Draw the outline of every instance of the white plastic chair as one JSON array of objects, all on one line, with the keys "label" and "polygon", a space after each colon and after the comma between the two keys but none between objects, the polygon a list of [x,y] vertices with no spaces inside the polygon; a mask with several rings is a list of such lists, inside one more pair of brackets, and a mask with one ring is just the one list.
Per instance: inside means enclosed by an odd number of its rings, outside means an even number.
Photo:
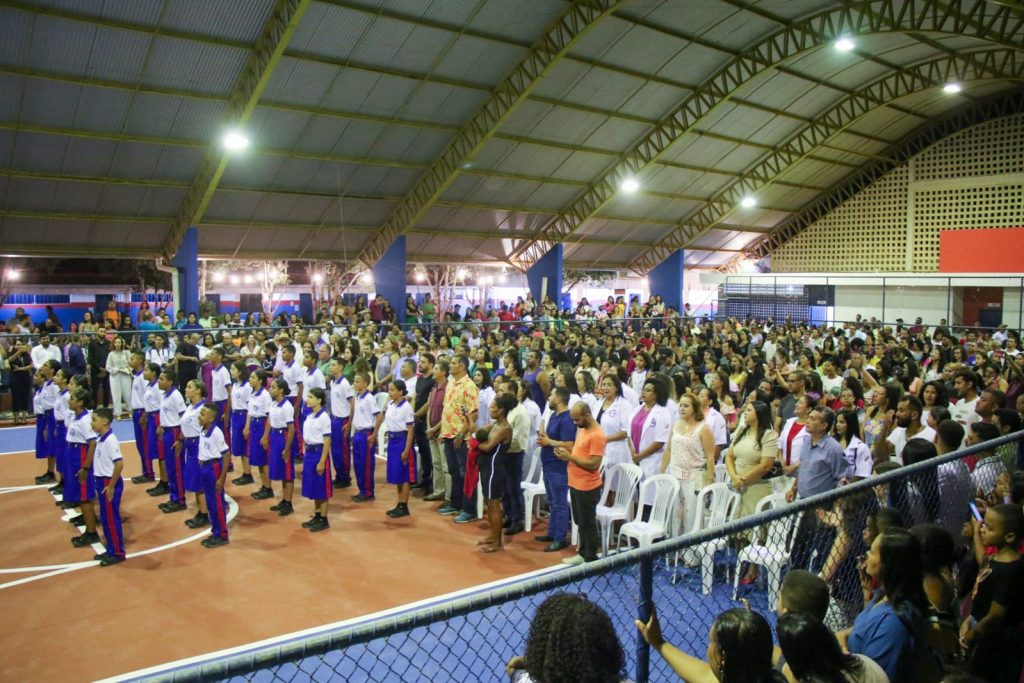
[{"label": "white plastic chair", "polygon": [[[733,519],[740,509],[740,494],[732,490],[724,483],[713,483],[701,489],[697,496],[696,509],[693,525],[689,533],[694,533],[722,526]],[[723,537],[699,544],[676,553],[674,560],[672,583],[677,583],[679,553],[683,553],[683,562],[688,566],[701,566],[703,594],[709,594],[712,586],[715,554],[726,547],[727,538]]]},{"label": "white plastic chair", "polygon": [[620,527],[618,538],[618,545],[621,550],[623,538],[636,540],[640,548],[650,546],[657,540],[668,536],[671,524],[673,510],[678,498],[679,480],[671,475],[659,474],[647,478],[640,486],[639,492],[640,500],[645,500],[652,496],[654,501],[647,521],[642,521],[643,505],[638,505],[633,521],[627,522]]},{"label": "white plastic chair", "polygon": [[[620,463],[613,466],[607,471],[600,500],[596,509],[596,516],[601,530],[603,555],[608,555],[612,529],[615,522],[626,520],[632,507],[636,504],[638,488],[642,475],[642,469],[637,465],[626,463]],[[609,493],[614,493],[614,502],[609,502]]]},{"label": "white plastic chair", "polygon": [[715,465],[715,474],[714,483],[724,483],[728,481],[728,473],[726,465],[724,463],[720,463]]},{"label": "white plastic chair", "polygon": [[[752,530],[752,543],[738,552],[733,589],[733,600],[737,599],[741,567],[744,562],[762,567],[768,574],[768,605],[777,605],[783,567],[789,564],[792,541],[792,528],[797,515],[790,514],[767,523],[766,540],[762,543],[756,530]],[[755,510],[755,514],[787,506],[785,494],[772,494],[759,501]]]},{"label": "white plastic chair", "polygon": [[539,515],[540,498],[545,495],[545,487],[542,480],[542,474],[540,448],[536,448],[530,457],[521,486],[524,498],[525,522],[525,530],[528,532],[532,531],[533,516]]}]

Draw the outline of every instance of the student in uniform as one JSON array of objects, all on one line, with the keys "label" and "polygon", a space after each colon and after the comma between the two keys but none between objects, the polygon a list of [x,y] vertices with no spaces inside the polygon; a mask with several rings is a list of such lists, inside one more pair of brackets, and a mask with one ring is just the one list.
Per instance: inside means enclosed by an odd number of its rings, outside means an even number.
[{"label": "student in uniform", "polygon": [[295,438],[292,442],[291,451],[293,458],[298,456],[302,451],[302,426],[301,407],[303,403],[303,385],[305,372],[300,363],[295,361],[295,346],[289,343],[280,348],[281,362],[281,376],[288,384],[288,397],[293,406],[293,421],[295,425]]},{"label": "student in uniform", "polygon": [[[269,467],[269,481],[282,481],[282,501],[270,508],[281,516],[287,516],[294,511],[292,501],[295,471],[294,462],[291,456],[291,445],[295,439],[294,408],[287,399],[288,385],[284,379],[278,378],[271,383],[269,394],[271,401],[268,420],[269,426],[262,436],[261,444],[263,452],[267,454],[268,467],[258,464],[262,478]],[[250,450],[250,464],[255,459],[256,451]],[[257,434],[250,432],[250,438],[255,439]]]},{"label": "student in uniform", "polygon": [[325,407],[326,393],[323,388],[315,387],[305,391],[305,402],[311,412],[304,421],[305,449],[303,463],[302,490],[303,497],[314,501],[315,513],[313,517],[301,525],[311,532],[319,532],[329,528],[328,515],[328,504],[333,492],[330,463],[331,420]]},{"label": "student in uniform", "polygon": [[411,404],[406,398],[406,386],[404,380],[394,380],[388,384],[389,402],[384,413],[377,417],[377,431],[382,427],[387,435],[387,483],[397,485],[398,493],[398,505],[385,513],[392,518],[398,518],[410,515],[408,504],[411,483],[415,483],[416,473],[415,458],[412,453],[414,422],[414,411]]},{"label": "student in uniform", "polygon": [[375,459],[374,451],[376,419],[380,409],[374,396],[368,389],[370,382],[369,372],[359,372],[355,375],[353,387],[355,393],[352,422],[352,447],[353,467],[359,492],[351,498],[356,502],[366,502],[374,500],[374,481]]},{"label": "student in uniform", "polygon": [[331,439],[331,453],[335,476],[333,486],[337,488],[346,488],[351,486],[350,446],[351,430],[351,418],[354,402],[354,395],[351,385],[344,376],[344,362],[338,358],[334,358],[330,365],[331,379],[330,383]]},{"label": "student in uniform", "polygon": [[197,512],[195,516],[185,521],[186,526],[195,529],[201,528],[209,524],[209,517],[206,509],[204,491],[201,480],[199,460],[199,440],[202,430],[199,418],[202,407],[208,403],[205,401],[206,389],[202,380],[194,379],[186,384],[186,399],[188,403],[181,420],[181,434],[183,446],[183,478],[185,491],[195,493]]},{"label": "student in uniform", "polygon": [[217,425],[220,416],[217,407],[206,403],[200,411],[199,419],[202,430],[199,445],[199,460],[201,481],[212,528],[211,536],[201,542],[204,547],[215,548],[229,543],[226,514],[227,507],[224,492],[224,487],[230,460],[230,451],[224,439],[223,433]]},{"label": "student in uniform", "polygon": [[[57,462],[63,483],[68,481],[77,482],[77,469],[71,469],[71,463],[68,454],[67,434],[74,417],[74,413],[70,407],[70,396],[79,388],[83,388],[91,394],[86,375],[71,375],[65,385],[67,393],[63,398],[58,393],[58,399],[55,404],[55,417],[59,411],[62,416],[61,422],[55,425],[55,436],[56,442],[52,447],[57,448],[58,452]],[[59,506],[63,509],[79,508],[78,503],[69,499],[65,494]],[[84,522],[84,516],[80,514],[69,520],[74,526],[81,526]],[[62,376],[67,377],[71,374],[70,370],[63,370],[55,376],[55,383],[59,385]],[[63,494],[63,485],[60,492]]]},{"label": "student in uniform", "polygon": [[159,386],[160,366],[155,363],[148,363],[143,369],[143,378],[145,385],[143,397],[144,413],[139,419],[145,435],[145,452],[151,464],[155,459],[158,463],[159,477],[157,485],[146,490],[146,493],[153,497],[164,495],[170,491],[169,487],[163,449],[160,444],[158,433],[160,422],[160,409],[162,393]]},{"label": "student in uniform", "polygon": [[[33,402],[33,411],[36,423],[35,457],[39,460],[47,460],[49,456],[49,445],[47,441],[47,425],[45,414],[43,388],[46,382],[45,374],[40,370],[33,374],[34,389]],[[57,479],[55,475],[52,480],[48,477],[49,469],[35,479],[37,484],[43,484]]]},{"label": "student in uniform", "polygon": [[[327,386],[325,377],[318,367],[317,363],[318,359],[315,354],[305,354],[302,361],[304,368],[302,387],[303,392],[307,393],[313,388],[320,388],[324,390],[326,395]],[[310,409],[304,400],[300,410],[300,422],[304,425],[306,417],[310,414]]]},{"label": "student in uniform", "polygon": [[220,427],[228,442],[230,439],[230,413],[233,406],[230,400],[233,381],[232,374],[223,364],[223,353],[220,347],[213,347],[207,357],[212,366],[211,373],[211,385],[208,389],[208,396],[217,407],[221,421]]},{"label": "student in uniform", "polygon": [[160,398],[159,423],[157,434],[169,483],[170,500],[158,506],[165,514],[187,510],[185,497],[183,463],[183,444],[181,438],[181,418],[186,408],[184,400],[176,387],[176,374],[170,370],[165,370],[160,373],[158,384],[161,393]]},{"label": "student in uniform", "polygon": [[86,530],[82,535],[72,538],[72,544],[76,547],[87,547],[100,540],[96,530],[96,517],[92,502],[94,495],[93,473],[89,469],[97,436],[92,429],[91,415],[88,409],[91,400],[89,391],[83,387],[77,387],[70,393],[69,405],[72,415],[68,428],[67,443],[68,472],[69,476],[64,488],[64,500],[69,506],[80,505],[82,518]]},{"label": "student in uniform", "polygon": [[108,566],[125,561],[126,554],[120,510],[123,487],[122,473],[123,463],[119,442],[110,427],[114,414],[109,408],[99,407],[92,413],[91,427],[97,438],[91,464],[94,477],[94,488],[99,502],[100,516],[105,538],[105,552],[94,556],[101,566]]},{"label": "student in uniform", "polygon": [[145,375],[145,356],[142,351],[138,350],[132,352],[129,358],[129,364],[131,371],[131,387],[129,403],[131,411],[135,442],[140,458],[142,467],[140,475],[132,477],[131,481],[136,484],[149,483],[155,481],[152,461],[147,450],[146,412],[145,397],[148,384]]},{"label": "student in uniform", "polygon": [[67,462],[66,441],[68,421],[71,416],[71,411],[69,406],[71,373],[67,369],[62,369],[54,376],[53,381],[59,390],[54,406],[55,429],[56,469],[58,476],[58,483],[49,489],[53,493],[63,494],[63,484],[69,477],[67,470]]},{"label": "student in uniform", "polygon": [[253,483],[248,455],[247,437],[248,438],[247,426],[249,419],[249,400],[254,390],[250,382],[250,373],[244,362],[238,360],[230,367],[230,374],[232,381],[230,392],[230,413],[227,426],[227,441],[233,458],[237,457],[241,458],[242,466],[242,474],[231,481],[236,485],[245,485]]},{"label": "student in uniform", "polygon": [[56,427],[54,408],[60,389],[53,383],[54,376],[61,368],[60,362],[51,359],[41,365],[39,371],[42,375],[44,380],[41,390],[41,403],[43,419],[45,426],[45,434],[47,469],[43,474],[36,478],[36,484],[44,484],[56,482],[56,462],[57,458]]},{"label": "student in uniform", "polygon": [[262,370],[256,370],[249,377],[249,390],[246,419],[242,431],[244,439],[243,449],[248,453],[248,457],[243,456],[243,465],[247,472],[241,478],[243,483],[252,483],[251,466],[257,467],[261,481],[261,488],[252,494],[253,498],[259,500],[273,497],[271,479],[268,475],[267,434],[268,434],[267,421],[273,402],[271,394],[264,386],[268,374]]}]

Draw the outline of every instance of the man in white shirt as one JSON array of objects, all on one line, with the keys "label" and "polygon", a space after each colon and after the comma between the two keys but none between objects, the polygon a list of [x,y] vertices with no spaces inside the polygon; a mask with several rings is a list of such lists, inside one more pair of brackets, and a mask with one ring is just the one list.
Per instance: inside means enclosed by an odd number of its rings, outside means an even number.
[{"label": "man in white shirt", "polygon": [[913,439],[923,439],[934,444],[936,435],[934,430],[930,427],[923,425],[921,421],[922,404],[917,397],[907,394],[897,405],[895,420],[897,427],[887,436],[887,441],[891,446],[890,450],[895,460],[903,465],[903,451],[907,443]]},{"label": "man in white shirt", "polygon": [[48,360],[54,360],[61,364],[62,356],[59,348],[51,344],[51,337],[47,334],[42,334],[39,340],[40,343],[31,349],[30,354],[32,361],[33,367],[36,371],[43,366]]},{"label": "man in white shirt", "polygon": [[956,372],[954,378],[954,389],[959,398],[956,404],[951,406],[950,410],[952,419],[967,428],[975,422],[981,421],[975,409],[979,398],[976,388],[978,383],[977,376],[972,370],[965,367]]}]

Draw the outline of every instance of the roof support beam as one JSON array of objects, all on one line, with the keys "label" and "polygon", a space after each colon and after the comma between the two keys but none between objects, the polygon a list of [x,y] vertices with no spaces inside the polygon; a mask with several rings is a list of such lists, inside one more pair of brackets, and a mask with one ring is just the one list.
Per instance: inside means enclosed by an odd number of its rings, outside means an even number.
[{"label": "roof support beam", "polygon": [[359,254],[358,260],[368,266],[376,262],[396,237],[408,231],[437,201],[455,179],[464,163],[468,163],[509,117],[525,100],[540,81],[568,51],[602,19],[619,6],[623,0],[586,0],[572,3],[565,14],[561,16],[496,89],[490,98],[435,161],[382,226],[381,230]]},{"label": "roof support beam", "polygon": [[630,268],[642,273],[651,269],[669,254],[680,248],[690,248],[694,242],[738,209],[742,197],[762,192],[773,184],[776,178],[804,159],[816,148],[857,121],[861,117],[891,101],[909,94],[941,86],[952,72],[967,80],[982,78],[996,72],[1006,79],[1024,80],[1024,54],[1014,50],[995,49],[972,54],[971,59],[963,59],[957,55],[940,57],[903,69],[875,81],[843,98],[804,129],[796,132],[778,151],[765,157],[745,172],[743,177],[721,191],[682,221],[675,229],[652,248],[630,263]]},{"label": "roof support beam", "polygon": [[[231,96],[225,123],[241,127],[247,123],[285,49],[309,5],[310,0],[278,0],[246,64]],[[208,152],[201,164],[164,245],[164,254],[169,258],[176,252],[188,228],[199,223],[228,164],[229,155],[217,148],[219,141]]]},{"label": "roof support beam", "polygon": [[987,121],[1018,113],[1024,109],[1024,90],[1017,89],[1011,92],[997,95],[957,108],[939,119],[923,125],[908,135],[888,150],[889,162],[876,161],[867,163],[856,172],[839,183],[829,192],[817,198],[783,223],[770,234],[745,248],[743,258],[758,260],[767,256],[816,223],[831,211],[869,186],[876,180],[935,143],[958,132]]},{"label": "roof support beam", "polygon": [[670,114],[638,142],[602,177],[598,179],[541,232],[540,238],[511,256],[519,268],[526,268],[557,242],[573,232],[613,197],[621,179],[641,172],[660,157],[682,136],[692,131],[698,122],[733,96],[738,89],[793,56],[816,49],[849,31],[862,36],[870,33],[920,31],[970,36],[1018,50],[1024,42],[1024,17],[1005,7],[994,7],[979,0],[954,0],[941,9],[934,0],[883,0],[883,2],[859,2],[850,6],[828,9],[794,23],[786,24],[730,61],[694,91]]}]

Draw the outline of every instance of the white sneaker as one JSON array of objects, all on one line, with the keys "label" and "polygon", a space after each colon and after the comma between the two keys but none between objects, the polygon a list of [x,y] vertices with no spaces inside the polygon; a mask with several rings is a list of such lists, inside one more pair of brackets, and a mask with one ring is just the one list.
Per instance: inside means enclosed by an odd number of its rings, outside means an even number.
[{"label": "white sneaker", "polygon": [[580,555],[578,554],[572,557],[563,559],[562,562],[563,564],[572,565],[581,565],[585,563],[585,559]]}]

